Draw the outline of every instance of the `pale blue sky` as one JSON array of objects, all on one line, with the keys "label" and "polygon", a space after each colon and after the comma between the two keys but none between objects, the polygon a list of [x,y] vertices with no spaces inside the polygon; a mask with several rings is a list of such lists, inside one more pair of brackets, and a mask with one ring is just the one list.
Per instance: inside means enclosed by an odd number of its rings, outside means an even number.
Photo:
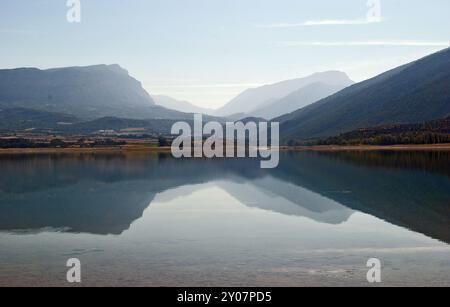
[{"label": "pale blue sky", "polygon": [[[366,0],[189,0],[82,0],[82,23],[72,25],[66,21],[66,0],[0,0],[0,68],[29,67],[45,68],[66,66],[119,63],[141,82],[151,94],[165,94],[206,107],[219,107],[246,88],[268,83],[304,76],[314,72],[335,69],[346,71],[353,80],[360,81],[399,65],[444,48],[450,45],[450,0],[381,0],[381,23],[364,23],[367,12]],[[331,25],[309,25],[312,21]]]}]

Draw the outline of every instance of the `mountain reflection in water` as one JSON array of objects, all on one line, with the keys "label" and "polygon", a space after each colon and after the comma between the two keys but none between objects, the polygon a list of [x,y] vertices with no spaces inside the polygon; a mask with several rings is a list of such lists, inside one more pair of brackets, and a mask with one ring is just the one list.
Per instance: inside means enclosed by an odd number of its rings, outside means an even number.
[{"label": "mountain reflection in water", "polygon": [[279,168],[272,170],[260,170],[258,161],[247,159],[215,160],[199,159],[177,160],[167,155],[30,155],[0,156],[0,231],[18,233],[36,233],[50,229],[73,233],[87,233],[103,235],[119,235],[128,229],[133,222],[141,218],[145,209],[150,205],[157,194],[179,187],[187,187],[181,193],[189,193],[197,184],[213,183],[247,206],[293,216],[301,216],[321,223],[338,224],[345,222],[357,210],[394,224],[450,244],[450,154],[446,152],[361,152],[327,153],[303,152],[282,154]]}]

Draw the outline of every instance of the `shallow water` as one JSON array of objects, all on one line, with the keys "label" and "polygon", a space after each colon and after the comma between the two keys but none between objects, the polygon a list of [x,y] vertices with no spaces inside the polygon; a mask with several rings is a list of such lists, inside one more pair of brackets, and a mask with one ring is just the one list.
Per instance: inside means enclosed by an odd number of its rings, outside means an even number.
[{"label": "shallow water", "polygon": [[82,264],[82,285],[173,286],[368,286],[366,261],[370,258],[379,258],[382,263],[382,286],[413,285],[450,286],[450,154],[443,152],[380,152],[350,153],[284,153],[276,170],[261,170],[257,160],[177,160],[165,155],[38,155],[0,156],[0,285],[67,285],[65,264],[68,258],[79,258]]}]

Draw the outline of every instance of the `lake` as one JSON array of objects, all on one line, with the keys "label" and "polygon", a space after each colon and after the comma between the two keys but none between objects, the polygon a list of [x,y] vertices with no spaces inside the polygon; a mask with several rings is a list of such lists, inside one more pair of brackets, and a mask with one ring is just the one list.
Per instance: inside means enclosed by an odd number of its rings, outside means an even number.
[{"label": "lake", "polygon": [[382,264],[382,286],[450,286],[450,152],[314,152],[282,153],[278,169],[260,170],[259,161],[250,159],[193,159],[177,160],[165,154],[145,154],[4,155],[0,157],[0,286],[68,286],[66,260],[77,257],[82,263],[82,286],[371,286],[366,279],[368,258],[379,258]]}]

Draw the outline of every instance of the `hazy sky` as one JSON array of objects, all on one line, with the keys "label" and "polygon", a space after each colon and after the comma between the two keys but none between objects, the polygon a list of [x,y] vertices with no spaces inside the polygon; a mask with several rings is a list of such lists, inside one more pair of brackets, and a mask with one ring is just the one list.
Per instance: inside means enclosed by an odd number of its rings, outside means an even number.
[{"label": "hazy sky", "polygon": [[0,0],[0,68],[31,67],[48,68],[52,67],[117,63],[129,70],[130,74],[140,80],[151,94],[165,94],[206,107],[219,107],[246,88],[307,75],[314,72],[335,69],[345,71],[357,82],[450,45],[450,0],[381,0],[381,22],[367,23],[366,18],[368,10],[367,0],[172,0],[81,0],[81,24],[71,24],[66,21],[66,0]]}]

